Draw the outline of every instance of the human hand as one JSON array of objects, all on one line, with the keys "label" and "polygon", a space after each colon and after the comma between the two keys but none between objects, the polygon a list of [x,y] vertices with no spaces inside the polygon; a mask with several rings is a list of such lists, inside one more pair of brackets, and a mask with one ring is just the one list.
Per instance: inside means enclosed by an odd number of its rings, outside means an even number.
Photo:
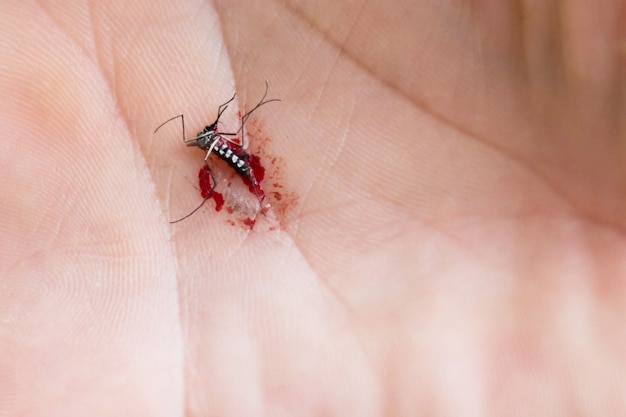
[{"label": "human hand", "polygon": [[[463,2],[287,3],[219,1],[214,4],[58,3],[2,5],[1,68],[2,187],[0,233],[2,280],[0,307],[0,414],[62,416],[159,415],[453,415],[624,414],[619,395],[623,380],[622,317],[624,148],[621,69],[618,2],[505,2]],[[192,184],[204,156],[182,145],[177,125],[152,133],[163,120],[184,112],[189,136],[214,119],[216,108],[237,90],[240,109],[260,98],[266,78],[279,104],[267,106],[254,115],[269,153],[282,158],[282,183],[296,206],[259,217],[253,230],[228,223],[237,214],[206,207],[182,223],[168,224],[201,201]],[[235,184],[232,199],[254,202],[254,197]],[[228,113],[223,124],[237,128],[237,116]],[[260,145],[251,132],[251,150]]]}]

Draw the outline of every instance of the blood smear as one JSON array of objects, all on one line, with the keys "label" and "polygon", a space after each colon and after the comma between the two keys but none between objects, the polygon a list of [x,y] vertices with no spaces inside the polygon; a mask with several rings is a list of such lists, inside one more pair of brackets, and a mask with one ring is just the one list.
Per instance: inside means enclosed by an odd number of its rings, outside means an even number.
[{"label": "blood smear", "polygon": [[265,194],[263,190],[260,185],[265,176],[265,169],[260,162],[260,158],[256,155],[250,153],[248,162],[251,169],[251,173],[252,179],[248,177],[242,177],[243,181],[248,187],[251,193],[258,195],[261,201],[265,199]]}]

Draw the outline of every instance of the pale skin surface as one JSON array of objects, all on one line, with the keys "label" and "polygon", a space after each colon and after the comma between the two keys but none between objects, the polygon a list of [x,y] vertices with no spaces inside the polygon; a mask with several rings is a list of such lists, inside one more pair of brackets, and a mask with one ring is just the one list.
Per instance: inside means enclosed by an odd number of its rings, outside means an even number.
[{"label": "pale skin surface", "polygon": [[[624,78],[624,2],[612,1],[419,1],[327,2],[175,2],[171,6],[123,1],[98,3],[4,2],[0,5],[0,178],[0,416],[434,416],[625,415],[626,297]],[[273,154],[284,158],[284,185],[299,201],[280,221],[283,230],[267,231],[272,219],[260,217],[254,231],[228,225],[229,214],[206,208],[177,226],[168,224],[200,201],[192,185],[203,155],[182,145],[178,124],[154,135],[153,128],[170,117],[185,112],[189,136],[214,119],[217,107],[237,90],[242,111],[261,96],[266,79],[272,96],[283,99],[255,114]],[[224,126],[237,127],[235,114],[224,115]]]}]

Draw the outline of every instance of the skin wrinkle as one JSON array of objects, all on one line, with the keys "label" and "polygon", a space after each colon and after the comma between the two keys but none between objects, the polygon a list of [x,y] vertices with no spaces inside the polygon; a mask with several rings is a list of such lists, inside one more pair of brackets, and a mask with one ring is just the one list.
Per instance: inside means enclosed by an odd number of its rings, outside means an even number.
[{"label": "skin wrinkle", "polygon": [[[72,43],[78,47],[82,51],[85,56],[90,57],[88,50],[76,39],[70,35],[68,31],[65,30],[63,26],[59,20],[54,18],[53,14],[50,13],[43,4],[41,0],[35,0],[35,2],[39,7],[49,20],[49,21],[53,23],[55,27],[59,32],[64,34],[67,38],[72,40]],[[95,32],[95,28],[92,31],[92,38],[93,44],[91,45],[94,51],[96,51],[95,46],[95,38],[94,40]],[[91,13],[88,14],[91,23],[92,22],[91,17],[92,19]],[[89,27],[93,28],[93,24],[89,24]]]},{"label": "skin wrinkle", "polygon": [[[297,249],[301,257],[308,267],[308,268],[315,276],[318,282],[326,288],[328,292],[337,302],[341,306],[347,311],[354,312],[354,310],[351,306],[338,290],[338,289],[331,285],[330,281],[322,276],[318,270],[314,268],[310,261],[306,256],[306,253],[301,248],[301,244],[298,235],[299,227],[297,226],[299,223],[306,215],[300,213],[297,217],[296,227],[293,232],[293,236],[290,240],[291,244],[290,247]],[[304,207],[303,203],[300,207]],[[279,271],[279,268],[275,269]]]},{"label": "skin wrinkle", "polygon": [[356,203],[348,199],[341,202],[326,206],[323,208],[317,208],[306,212],[298,216],[301,221],[309,217],[318,215],[325,212],[335,212],[342,208],[350,207]]},{"label": "skin wrinkle", "polygon": [[323,38],[328,39],[339,51],[356,65],[373,78],[377,79],[382,85],[387,86],[390,90],[414,105],[417,108],[421,109],[425,114],[429,114],[434,119],[463,135],[476,141],[500,153],[507,158],[517,163],[542,182],[569,205],[575,209],[574,201],[565,192],[554,184],[542,173],[513,152],[502,146],[497,145],[496,142],[482,138],[476,134],[470,129],[460,125],[452,123],[449,119],[434,110],[423,101],[410,97],[403,93],[398,91],[398,88],[389,81],[377,76],[372,69],[359,60],[348,51],[336,43],[334,39],[320,30],[313,20],[302,14],[300,10],[292,8],[288,2],[285,7],[293,10],[295,14],[319,32]]},{"label": "skin wrinkle", "polygon": [[[546,46],[546,50],[541,52],[541,56],[533,58],[533,55],[529,52],[530,48],[537,48],[537,42],[531,43],[529,37],[535,34],[535,28],[531,28],[527,25],[522,27],[522,38],[527,40],[526,45],[526,63],[529,74],[529,78],[530,92],[543,90],[547,87],[550,87],[550,93],[556,93],[559,89],[561,80],[563,80],[563,43],[561,39],[563,32],[563,26],[561,21],[562,13],[558,3],[554,1],[550,1],[546,3],[546,13],[548,16],[548,21],[542,24],[542,29],[547,31],[547,41],[539,47]],[[541,64],[545,64],[540,68],[532,67],[531,59],[539,59]],[[537,23],[536,15],[534,20],[528,19],[524,20],[528,23]],[[526,11],[526,15],[532,13],[527,6]],[[541,79],[544,74],[547,79]],[[545,60],[550,57],[550,61]]]},{"label": "skin wrinkle", "polygon": [[[331,70],[330,70],[324,76],[325,80],[321,83],[322,87],[319,91],[320,91],[316,98],[316,103],[313,107],[311,113],[313,115],[318,111],[321,98],[324,94],[326,87],[328,83],[328,80],[331,74]],[[329,64],[330,69],[335,67],[333,66],[341,55],[340,50],[336,56],[333,64]],[[320,37],[320,40],[315,50],[317,51],[324,41],[324,37]],[[313,60],[314,54],[311,54],[310,56],[309,63]],[[305,72],[307,67],[303,67],[302,76]]]},{"label": "skin wrinkle", "polygon": [[[497,141],[492,141],[481,137],[462,125],[453,123],[444,116],[435,111],[424,102],[402,94],[405,99],[446,126],[450,127],[463,135],[491,148],[511,160],[516,162],[531,174],[542,182],[558,196],[562,198],[568,205],[581,214],[583,217],[588,216],[593,219],[594,217],[584,213],[579,205],[561,188],[551,181],[548,177],[518,155],[502,146],[497,145]],[[323,37],[330,40],[341,52],[355,63],[359,67],[376,79],[376,74],[368,67],[358,60],[354,58],[350,52],[334,42],[334,39],[325,33],[321,33]],[[562,30],[553,30],[551,38],[555,41],[551,43],[553,52],[561,50],[563,42],[557,34],[562,34]],[[297,9],[293,9],[295,13],[308,23],[311,27],[316,28],[320,31],[319,27],[310,19],[303,15],[301,11]],[[397,87],[393,85],[388,81],[383,79],[377,78],[382,83],[397,93]],[[553,7],[553,15],[560,16],[559,9]],[[522,33],[527,32],[529,28],[522,24],[521,29]],[[524,13],[523,1],[520,8],[521,15],[527,15],[528,12]],[[528,46],[522,50],[526,51],[526,62],[528,62]],[[556,55],[561,57],[557,62],[563,62],[561,53]],[[617,228],[624,229],[616,223],[614,223]],[[528,77],[531,81],[534,77],[529,75]],[[525,36],[521,36],[522,40],[528,38]],[[527,64],[526,68],[530,71],[530,67]],[[552,78],[558,78],[556,74]],[[291,8],[288,3],[287,8]],[[598,221],[601,219],[594,219]]]},{"label": "skin wrinkle", "polygon": [[351,106],[348,112],[347,121],[346,126],[342,135],[341,136],[341,140],[338,145],[334,147],[335,153],[334,151],[334,156],[330,166],[329,170],[333,168],[338,162],[340,156],[346,144],[347,139],[350,129],[350,121],[354,116],[355,105],[355,101],[353,99],[351,102]]},{"label": "skin wrinkle", "polygon": [[[306,264],[309,270],[314,274],[317,279],[317,281],[325,287],[330,295],[347,311],[354,311],[352,307],[344,298],[337,288],[331,285],[330,281],[322,276],[316,268],[314,268],[310,261],[306,256],[306,253],[301,248],[298,237],[298,229],[296,229],[291,240],[290,238],[291,243],[290,247],[297,249],[303,260]],[[277,271],[281,269],[276,268]]]},{"label": "skin wrinkle", "polygon": [[[353,22],[351,22],[350,27],[345,36],[343,40],[337,43],[342,45],[340,49],[343,53],[343,47],[349,40],[351,36],[354,32],[359,19],[363,14],[367,0],[360,2],[360,7],[355,16]],[[303,11],[299,11],[300,15]],[[289,2],[288,5],[292,5]]]},{"label": "skin wrinkle", "polygon": [[[526,17],[524,6],[524,0],[518,0],[514,3],[516,6],[513,13],[512,23],[516,24],[515,39],[517,40],[516,51],[512,56],[520,56],[518,66],[521,70],[521,80],[523,84],[530,85],[530,75],[528,71],[528,66],[523,64],[529,61],[524,39],[524,25]],[[527,102],[530,102],[530,90],[528,93]]]},{"label": "skin wrinkle", "polygon": [[[301,202],[298,206],[298,213],[293,219],[291,224],[295,227],[293,231],[293,235],[292,240],[297,243],[298,239],[298,235],[299,225],[302,218],[304,216],[303,211],[309,198],[315,184],[318,179],[317,177],[299,198]],[[302,79],[306,70],[309,66],[305,64],[300,72],[296,78],[294,82],[295,83]],[[319,103],[322,93],[322,89],[320,89],[320,93],[315,100]],[[313,54],[311,54],[308,63],[310,63],[313,58]],[[320,39],[318,46],[323,42],[323,39]],[[317,105],[313,108],[317,108]],[[313,112],[309,113],[313,115]]]},{"label": "skin wrinkle", "polygon": [[578,218],[592,224],[600,226],[604,229],[609,229],[617,232],[621,237],[626,238],[626,227],[624,227],[619,224],[609,221],[604,220],[599,216],[594,216],[590,214],[584,213],[578,213]]},{"label": "skin wrinkle", "polygon": [[[333,158],[327,171],[328,173],[337,162],[342,150],[345,145],[346,141],[346,137],[349,130],[349,123],[348,123],[345,131],[339,146],[335,147],[336,151],[332,153],[336,154]],[[305,192],[305,193],[301,198],[302,204],[300,204],[301,210],[307,205],[306,203],[310,196],[312,191],[318,183],[322,180],[322,176],[318,175],[311,183],[311,184]],[[301,211],[298,216],[299,217],[312,214],[310,212],[303,214]],[[330,208],[326,207],[318,210],[315,211],[324,212]],[[326,162],[329,158],[325,152],[324,160],[321,162]],[[354,107],[354,101],[353,103],[350,115],[354,114],[353,113]],[[350,120],[351,116],[347,119]],[[319,103],[319,97],[318,100]]]},{"label": "skin wrinkle", "polygon": [[[293,11],[295,15],[299,18],[315,31],[320,34],[320,39],[328,40],[331,45],[339,51],[341,55],[345,56],[354,63],[356,67],[361,69],[372,78],[376,79],[384,85],[389,87],[389,89],[403,96],[405,96],[398,91],[397,86],[390,83],[390,82],[379,77],[374,73],[372,69],[359,60],[352,54],[327,33],[321,30],[321,29],[312,19],[305,15],[304,15],[302,11],[292,6],[291,3],[283,3],[284,7]],[[411,98],[405,97],[407,101],[417,105],[418,103]]]},{"label": "skin wrinkle", "polygon": [[[123,107],[119,99],[118,87],[119,83],[117,82],[119,74],[117,70],[118,66],[116,59],[117,54],[115,50],[115,45],[112,45],[111,62],[111,78],[106,75],[103,70],[106,66],[102,56],[102,42],[99,41],[98,33],[106,32],[99,29],[95,23],[94,8],[90,0],[86,0],[86,5],[90,22],[89,27],[92,28],[92,45],[94,53],[96,65],[101,78],[107,86],[107,90],[114,106],[115,112],[123,122],[124,128],[131,138],[135,136],[131,134],[129,115],[124,111],[122,111]],[[131,146],[137,155],[138,152],[141,158],[144,167],[147,167],[146,155],[142,150],[140,146]],[[84,52],[87,59],[91,61],[90,55],[85,53],[84,49],[78,44],[76,45]],[[136,37],[132,35],[131,39]],[[128,43],[129,47],[132,43]]]},{"label": "skin wrinkle", "polygon": [[[87,11],[87,15],[89,19],[89,25],[88,25],[91,30],[92,49],[94,53],[95,62],[99,68],[104,68],[103,62],[100,54],[101,48],[101,44],[98,40],[96,20],[94,17],[94,10],[93,3],[89,0],[85,0]],[[119,101],[115,100],[113,101],[116,103]]]},{"label": "skin wrinkle", "polygon": [[[474,31],[472,38],[470,39],[475,42],[471,42],[472,49],[475,53],[475,56],[479,56],[479,61],[481,64],[481,69],[483,72],[489,67],[487,58],[485,53],[485,49],[483,41],[484,37],[482,25],[475,24],[473,27]],[[469,13],[473,18],[469,21],[478,22],[478,13],[471,0],[468,0],[469,8]]]},{"label": "skin wrinkle", "polygon": [[[53,225],[57,226],[53,228],[48,227],[50,224],[44,216],[38,217],[37,219],[38,223],[34,225],[32,232],[39,236],[46,236],[46,240],[42,242],[41,238],[37,240],[38,246],[40,247],[51,247],[58,243],[58,241],[63,239],[58,239],[61,234],[62,227],[61,226],[68,213],[70,213],[72,208],[76,206],[77,202],[77,193],[69,193],[69,196],[65,196],[65,201],[69,210],[64,212],[62,217],[57,218]],[[42,229],[48,231],[48,233],[36,233]]]},{"label": "skin wrinkle", "polygon": [[241,239],[238,239],[237,246],[232,248],[226,255],[226,259],[231,260],[236,256],[238,252],[240,252],[242,248],[244,243],[249,240],[251,231],[247,230],[244,235]]},{"label": "skin wrinkle", "polygon": [[564,47],[565,43],[564,36],[565,38],[565,25],[563,24],[564,14],[563,9],[565,7],[565,2],[560,1],[555,5],[555,10],[551,16],[554,15],[554,20],[553,24],[549,24],[549,28],[551,29],[551,38],[554,38],[554,42],[550,56],[553,56],[553,65],[549,66],[555,71],[554,78],[554,84],[558,87],[558,81],[563,80],[567,83],[566,70],[567,67]]},{"label": "skin wrinkle", "polygon": [[[66,36],[80,50],[87,61],[95,64],[102,79],[107,86],[107,90],[118,115],[121,116],[126,131],[130,136],[129,121],[126,112],[120,111],[121,107],[114,86],[116,83],[111,84],[108,78],[102,71],[104,67],[103,63],[98,52],[101,49],[97,40],[97,29],[93,22],[95,21],[93,17],[93,8],[90,4],[89,0],[87,0],[88,15],[91,23],[89,26],[92,30],[92,34],[93,48],[96,59],[93,63],[92,57],[83,46],[66,31],[61,26],[38,0],[37,3],[47,17],[49,21],[54,23],[58,31]],[[133,149],[141,153],[141,158],[144,162],[144,166],[147,166],[145,155],[139,147],[133,146]],[[117,73],[114,69],[113,73],[114,81],[117,77]],[[114,61],[112,68],[117,68]]]}]

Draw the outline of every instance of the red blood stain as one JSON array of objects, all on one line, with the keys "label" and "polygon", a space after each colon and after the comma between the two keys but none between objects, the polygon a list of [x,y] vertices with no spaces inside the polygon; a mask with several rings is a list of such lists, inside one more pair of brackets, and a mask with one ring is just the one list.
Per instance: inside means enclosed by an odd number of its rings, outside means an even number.
[{"label": "red blood stain", "polygon": [[[234,153],[241,157],[246,159],[250,167],[250,175],[241,177],[244,183],[254,195],[263,200],[265,196],[265,191],[261,186],[262,181],[267,180],[264,184],[271,199],[271,205],[266,205],[258,214],[262,214],[271,209],[277,216],[279,222],[286,220],[290,210],[298,204],[299,198],[298,194],[289,190],[285,183],[285,176],[287,172],[287,165],[284,159],[272,153],[269,148],[272,140],[263,134],[261,125],[256,120],[250,120],[246,126],[246,131],[250,136],[255,149],[254,153],[249,154],[239,145],[229,141],[229,145]],[[198,174],[200,192],[203,198],[210,198],[214,200],[216,211],[220,211],[225,207],[230,215],[236,215],[241,209],[236,205],[226,205],[222,194],[213,190],[213,182],[208,167],[204,164]],[[256,221],[253,217],[243,217],[251,213],[242,213],[241,217],[237,218],[232,217],[225,222],[229,225],[254,229]],[[280,224],[269,225],[269,231],[283,228]],[[220,187],[231,187],[233,181],[226,179],[226,183],[221,183]],[[239,138],[233,138],[233,142],[241,143]],[[235,178],[235,173],[231,172],[230,179]]]},{"label": "red blood stain", "polygon": [[215,205],[215,210],[219,212],[223,208],[225,200],[222,194],[218,192],[214,191],[212,195],[211,196],[215,202],[216,206]]},{"label": "red blood stain", "polygon": [[254,176],[259,183],[264,179],[265,175],[265,168],[261,165],[260,160],[260,158],[256,155],[252,154],[251,156],[250,154],[249,164],[254,174]]},{"label": "red blood stain", "polygon": [[248,162],[251,170],[250,177],[242,177],[245,184],[248,185],[249,190],[260,198],[261,202],[265,197],[265,193],[261,187],[260,182],[264,179],[265,175],[265,168],[260,164],[260,159],[257,155],[251,154],[249,157]]},{"label": "red blood stain", "polygon": [[243,224],[250,227],[250,229],[254,229],[253,228],[255,224],[255,222],[257,221],[252,219],[248,217],[243,220]]},{"label": "red blood stain", "polygon": [[223,195],[212,188],[213,182],[207,165],[203,165],[198,174],[199,179],[199,183],[201,195],[204,199],[211,198],[215,201],[215,210],[219,212],[222,210],[225,201]]},{"label": "red blood stain", "polygon": [[199,170],[198,175],[199,181],[199,185],[201,192],[201,196],[206,199],[212,190],[212,179],[207,166],[203,165],[201,169]]}]

